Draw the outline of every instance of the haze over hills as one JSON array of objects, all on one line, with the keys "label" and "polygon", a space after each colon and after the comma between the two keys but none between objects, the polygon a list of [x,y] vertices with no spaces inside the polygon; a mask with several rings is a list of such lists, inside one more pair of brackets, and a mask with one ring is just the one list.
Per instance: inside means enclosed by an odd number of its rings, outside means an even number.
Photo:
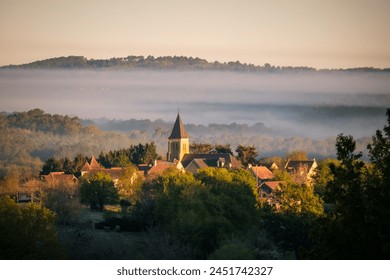
[{"label": "haze over hills", "polygon": [[311,67],[303,66],[299,67],[285,66],[273,66],[267,63],[262,66],[251,64],[230,61],[222,63],[217,61],[211,63],[205,59],[182,56],[165,56],[155,57],[150,55],[146,57],[131,55],[123,58],[97,59],[88,59],[82,56],[78,56],[56,57],[19,65],[10,65],[0,67],[3,69],[128,69],[143,70],[141,69],[158,70],[194,70],[192,71],[205,70],[234,71],[245,72],[269,72],[273,73],[278,72],[313,72],[320,71],[324,72],[333,71],[364,72],[390,72],[390,68],[383,69],[370,67],[365,67],[342,69],[323,69],[319,70]]},{"label": "haze over hills", "polygon": [[307,67],[275,67],[268,64],[257,66],[250,64],[209,62],[203,59],[187,57],[151,57],[133,56],[103,60],[86,59],[82,55],[49,59],[21,65],[2,67],[0,71],[0,111],[11,112],[21,112],[39,108],[50,114],[77,116],[81,119],[88,120],[104,131],[115,131],[119,137],[103,133],[99,135],[110,135],[114,141],[110,147],[98,145],[86,148],[87,144],[67,139],[71,143],[48,148],[40,156],[73,156],[75,151],[85,150],[96,153],[105,150],[133,144],[155,141],[160,154],[166,154],[166,139],[179,106],[183,121],[187,127],[193,141],[236,145],[254,145],[262,156],[281,155],[292,150],[306,150],[311,156],[335,156],[334,139],[339,133],[350,134],[359,139],[358,147],[364,149],[374,131],[384,126],[386,108],[390,107],[390,69],[361,68],[338,70],[318,70]]}]

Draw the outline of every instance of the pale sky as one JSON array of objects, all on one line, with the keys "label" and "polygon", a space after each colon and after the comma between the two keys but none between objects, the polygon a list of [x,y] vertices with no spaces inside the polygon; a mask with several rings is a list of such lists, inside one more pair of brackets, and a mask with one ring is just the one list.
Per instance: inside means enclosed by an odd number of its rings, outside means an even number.
[{"label": "pale sky", "polygon": [[343,68],[369,66],[383,68],[390,68],[390,0],[254,0],[198,0],[194,1],[176,0],[32,0],[0,0],[0,65],[19,64],[58,56],[79,55],[91,58],[125,57],[129,55],[151,55],[155,56],[180,55],[204,58],[210,61],[237,61],[259,65],[266,63],[281,66],[309,66],[317,68]]}]

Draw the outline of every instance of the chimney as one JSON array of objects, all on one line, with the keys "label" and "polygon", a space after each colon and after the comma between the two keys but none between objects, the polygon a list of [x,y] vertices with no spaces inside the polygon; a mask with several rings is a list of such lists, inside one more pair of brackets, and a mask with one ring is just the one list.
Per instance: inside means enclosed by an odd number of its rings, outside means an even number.
[{"label": "chimney", "polygon": [[157,159],[155,159],[153,165],[153,166],[157,166],[157,162],[158,164]]}]

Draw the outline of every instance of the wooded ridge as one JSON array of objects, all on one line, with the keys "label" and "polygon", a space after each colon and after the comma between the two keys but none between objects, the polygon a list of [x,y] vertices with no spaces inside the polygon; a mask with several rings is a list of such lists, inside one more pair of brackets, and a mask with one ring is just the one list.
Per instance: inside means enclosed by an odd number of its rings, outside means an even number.
[{"label": "wooded ridge", "polygon": [[310,72],[381,72],[390,73],[390,68],[382,68],[365,67],[342,69],[320,69],[304,66],[274,66],[268,63],[261,65],[256,65],[249,63],[241,63],[240,61],[220,62],[216,61],[210,62],[204,59],[198,57],[174,56],[165,56],[155,57],[150,55],[146,57],[131,55],[120,59],[115,57],[108,59],[88,59],[83,56],[65,56],[46,59],[24,64],[3,66],[0,69],[91,69],[106,69],[145,70],[179,70],[196,71],[200,70],[223,71],[248,72],[257,73]]}]

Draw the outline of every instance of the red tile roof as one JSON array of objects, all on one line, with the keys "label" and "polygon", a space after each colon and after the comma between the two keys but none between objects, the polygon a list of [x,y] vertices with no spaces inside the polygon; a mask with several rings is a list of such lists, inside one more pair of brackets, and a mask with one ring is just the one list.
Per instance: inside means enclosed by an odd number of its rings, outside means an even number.
[{"label": "red tile roof", "polygon": [[90,168],[95,169],[103,168],[102,167],[97,161],[94,156],[92,156],[91,161],[89,165],[90,165]]},{"label": "red tile roof", "polygon": [[274,175],[267,167],[263,166],[255,166],[251,168],[251,169],[254,175],[261,179],[262,180],[272,180],[276,177]]},{"label": "red tile roof", "polygon": [[43,179],[50,184],[62,183],[69,184],[77,182],[77,178],[72,174],[66,174],[63,172],[52,172],[47,175],[43,175]]},{"label": "red tile roof", "polygon": [[274,190],[280,187],[280,185],[286,183],[283,181],[266,181],[268,182],[264,182],[262,185],[268,186],[270,189]]},{"label": "red tile roof", "polygon": [[148,174],[159,174],[169,168],[169,167],[176,166],[174,163],[166,161],[157,161],[157,165],[151,167],[151,168],[148,172]]},{"label": "red tile roof", "polygon": [[82,168],[81,171],[89,171],[91,168],[88,162],[85,162],[85,163]]}]

